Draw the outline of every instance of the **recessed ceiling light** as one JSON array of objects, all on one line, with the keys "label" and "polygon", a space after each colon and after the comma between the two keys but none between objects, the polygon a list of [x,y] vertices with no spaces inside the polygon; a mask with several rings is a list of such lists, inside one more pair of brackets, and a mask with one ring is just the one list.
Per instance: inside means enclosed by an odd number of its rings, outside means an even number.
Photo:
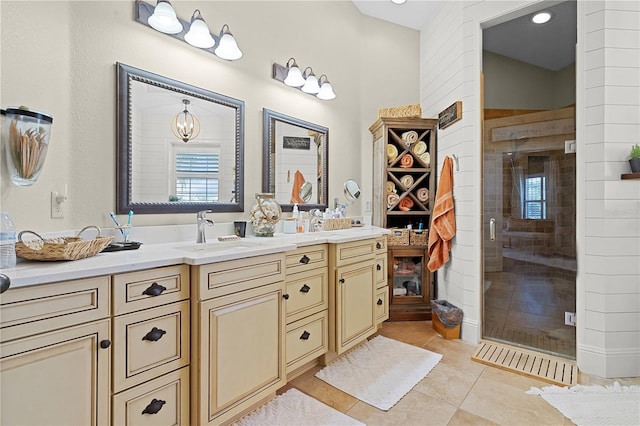
[{"label": "recessed ceiling light", "polygon": [[552,17],[551,13],[546,11],[536,13],[531,19],[532,22],[536,24],[543,24],[549,21]]},{"label": "recessed ceiling light", "polygon": [[405,3],[407,1],[405,0],[390,0],[395,4],[396,4],[400,5]]}]

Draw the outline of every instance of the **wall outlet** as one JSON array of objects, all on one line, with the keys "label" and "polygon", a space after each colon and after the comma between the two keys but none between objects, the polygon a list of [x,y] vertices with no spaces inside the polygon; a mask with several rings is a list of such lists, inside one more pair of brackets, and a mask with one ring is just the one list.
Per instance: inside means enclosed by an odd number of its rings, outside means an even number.
[{"label": "wall outlet", "polygon": [[572,312],[565,312],[565,325],[574,326],[575,328],[576,324],[576,314]]},{"label": "wall outlet", "polygon": [[365,203],[365,207],[364,211],[367,212],[371,212],[371,201],[366,201]]},{"label": "wall outlet", "polygon": [[51,192],[51,218],[63,218],[64,214],[63,205],[66,198],[64,195],[62,195],[55,191]]}]

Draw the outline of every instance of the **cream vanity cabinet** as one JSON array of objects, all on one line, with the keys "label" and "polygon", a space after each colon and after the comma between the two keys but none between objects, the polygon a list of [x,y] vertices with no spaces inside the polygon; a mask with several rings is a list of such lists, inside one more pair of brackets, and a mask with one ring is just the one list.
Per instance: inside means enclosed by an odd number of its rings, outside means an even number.
[{"label": "cream vanity cabinet", "polygon": [[376,255],[375,259],[376,277],[376,295],[375,299],[376,309],[376,323],[379,324],[383,322],[389,318],[389,292],[387,272],[388,272],[387,260],[387,240],[386,236],[376,238],[375,245],[375,251]]},{"label": "cream vanity cabinet", "polygon": [[[374,333],[377,329],[379,308],[377,302],[380,273],[385,267],[379,263],[387,246],[380,239],[372,238],[358,241],[330,245],[330,283],[329,287],[330,301],[330,352],[325,358],[325,363],[355,346]],[[382,267],[380,271],[377,266]]]},{"label": "cream vanity cabinet", "polygon": [[286,338],[285,342],[286,368],[288,379],[294,378],[296,369],[304,370],[309,362],[313,362],[328,351],[328,248],[326,244],[319,244],[299,248],[286,254],[285,258],[286,270],[286,291],[284,295],[286,318]]},{"label": "cream vanity cabinet", "polygon": [[110,322],[110,277],[106,276],[51,284],[10,289],[0,296],[0,425],[108,425],[110,421],[110,365],[111,357]]},{"label": "cream vanity cabinet", "polygon": [[113,425],[189,425],[190,305],[189,299],[190,293],[189,267],[185,265],[175,265],[113,276],[113,346],[112,350],[113,358]]},{"label": "cream vanity cabinet", "polygon": [[192,425],[224,424],[261,403],[286,383],[285,358],[283,351],[285,335],[285,318],[283,298],[285,291],[285,255],[280,253],[191,267],[194,294],[192,301],[192,391],[191,395]]}]

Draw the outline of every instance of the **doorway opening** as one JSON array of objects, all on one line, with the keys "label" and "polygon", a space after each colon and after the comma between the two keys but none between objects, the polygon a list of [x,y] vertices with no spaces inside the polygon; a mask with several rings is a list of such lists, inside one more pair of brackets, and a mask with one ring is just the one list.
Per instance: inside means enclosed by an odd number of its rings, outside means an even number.
[{"label": "doorway opening", "polygon": [[575,50],[577,27],[576,1],[568,1],[545,8],[545,4],[535,6],[551,14],[552,20],[542,25],[532,23],[533,12],[483,30],[483,97],[484,109],[483,132],[483,338],[533,349],[575,359],[576,351],[575,325],[568,324],[575,319],[576,277],[576,209],[575,192],[576,176],[575,135]]}]

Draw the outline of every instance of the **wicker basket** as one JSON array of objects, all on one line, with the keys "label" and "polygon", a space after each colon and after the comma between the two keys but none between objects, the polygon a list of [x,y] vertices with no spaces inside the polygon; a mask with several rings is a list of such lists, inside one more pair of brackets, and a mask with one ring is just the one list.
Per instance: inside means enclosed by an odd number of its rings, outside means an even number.
[{"label": "wicker basket", "polygon": [[409,246],[409,229],[399,228],[392,228],[387,236],[388,246]]},{"label": "wicker basket", "polygon": [[[80,231],[76,237],[62,237],[47,239],[42,238],[40,235],[32,231],[23,231],[19,233],[15,247],[17,256],[30,260],[48,261],[69,260],[75,260],[90,257],[95,255],[104,249],[112,240],[113,236],[101,236],[101,231],[99,227],[95,226],[87,226]],[[83,240],[80,236],[83,232],[90,228],[94,228],[98,230],[98,235],[93,240]],[[22,236],[28,233],[35,235],[38,239],[23,241]]]},{"label": "wicker basket", "polygon": [[410,239],[410,245],[415,246],[428,246],[428,230],[422,229],[424,230],[410,230],[409,241]]},{"label": "wicker basket", "polygon": [[422,112],[420,104],[414,104],[412,105],[401,106],[395,107],[383,108],[378,111],[378,118],[389,118],[412,117],[422,117]]},{"label": "wicker basket", "polygon": [[322,231],[326,231],[346,229],[350,229],[352,224],[351,223],[351,218],[328,218],[323,220],[322,227]]}]

